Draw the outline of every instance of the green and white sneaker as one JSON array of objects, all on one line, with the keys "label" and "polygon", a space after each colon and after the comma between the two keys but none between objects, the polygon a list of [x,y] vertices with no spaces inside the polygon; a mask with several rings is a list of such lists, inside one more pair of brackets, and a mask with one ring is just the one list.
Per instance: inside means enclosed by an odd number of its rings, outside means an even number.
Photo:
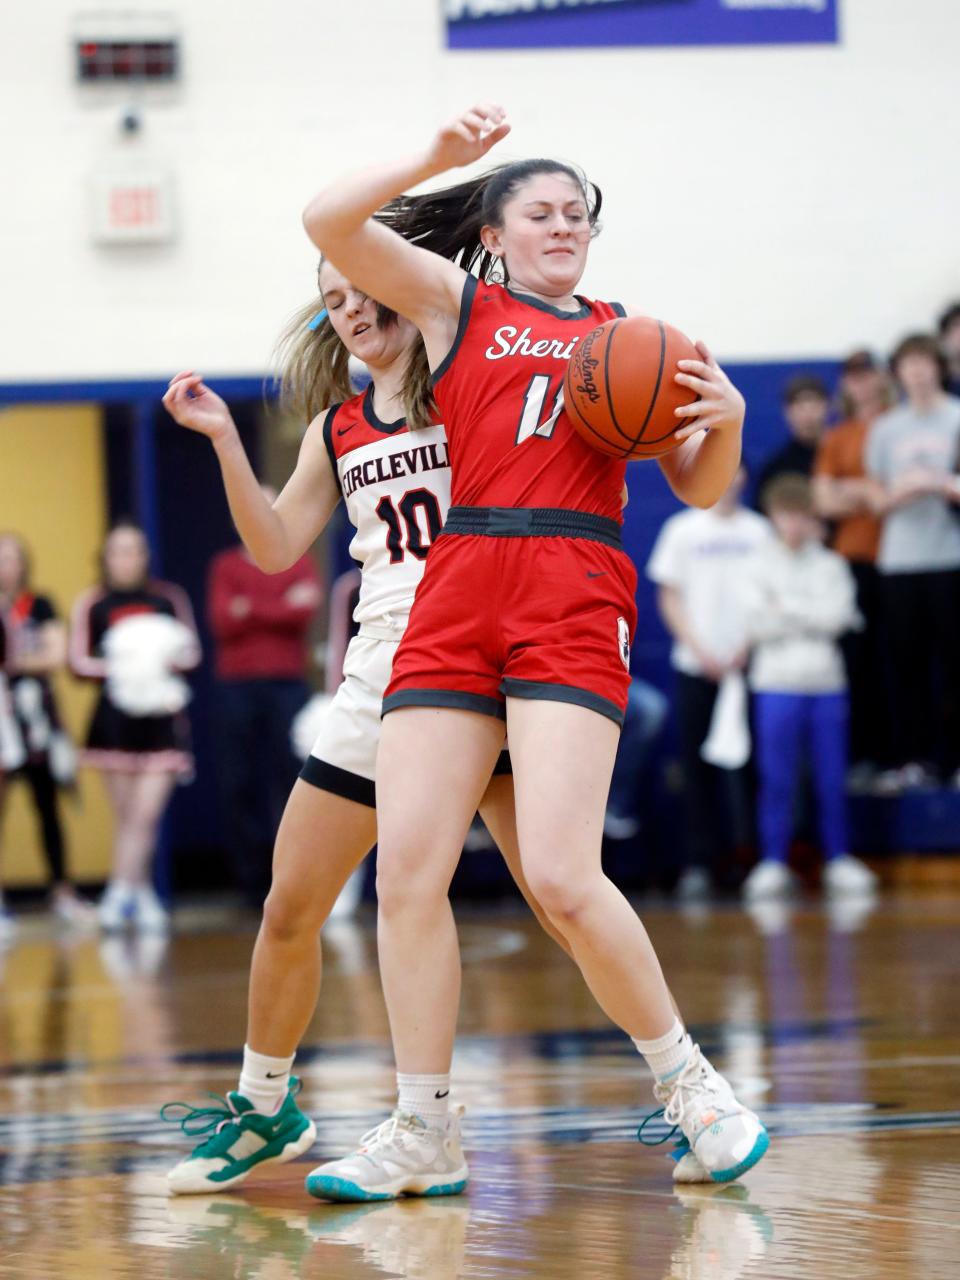
[{"label": "green and white sneaker", "polygon": [[349,1156],[321,1165],[306,1177],[306,1189],[317,1198],[338,1201],[369,1201],[394,1199],[402,1195],[419,1196],[457,1195],[463,1192],[468,1182],[468,1168],[462,1152],[459,1121],[463,1108],[451,1110],[445,1128],[430,1128],[418,1116],[397,1111],[387,1120],[363,1136],[358,1150]]},{"label": "green and white sneaker", "polygon": [[316,1126],[298,1107],[294,1100],[302,1087],[297,1077],[291,1077],[287,1094],[278,1112],[270,1117],[257,1112],[249,1101],[236,1091],[229,1092],[225,1098],[210,1093],[219,1106],[192,1107],[182,1102],[167,1103],[161,1109],[161,1119],[178,1124],[190,1138],[210,1134],[191,1153],[167,1173],[168,1183],[172,1194],[200,1194],[226,1190],[239,1184],[258,1166],[274,1162],[287,1162],[308,1151],[316,1139]]}]

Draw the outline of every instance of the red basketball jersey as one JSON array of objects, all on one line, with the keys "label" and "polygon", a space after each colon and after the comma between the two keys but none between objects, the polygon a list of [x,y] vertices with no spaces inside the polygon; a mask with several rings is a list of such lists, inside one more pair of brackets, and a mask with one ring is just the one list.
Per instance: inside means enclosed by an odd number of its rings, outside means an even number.
[{"label": "red basketball jersey", "polygon": [[436,400],[446,428],[453,474],[452,503],[458,506],[551,507],[593,513],[620,521],[625,462],[594,451],[572,428],[562,407],[562,385],[567,364],[578,341],[600,323],[625,314],[621,305],[580,299],[579,311],[563,312],[538,299],[517,295],[497,284],[485,284],[470,276],[465,285],[457,334],[452,349],[434,375]]}]

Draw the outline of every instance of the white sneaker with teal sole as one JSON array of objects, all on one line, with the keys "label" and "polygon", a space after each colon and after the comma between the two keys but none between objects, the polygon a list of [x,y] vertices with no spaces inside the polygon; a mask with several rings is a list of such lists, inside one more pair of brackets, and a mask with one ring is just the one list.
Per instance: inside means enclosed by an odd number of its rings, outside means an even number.
[{"label": "white sneaker with teal sole", "polygon": [[459,1122],[462,1108],[454,1108],[444,1128],[431,1128],[418,1116],[397,1111],[386,1121],[363,1136],[358,1150],[349,1156],[321,1165],[306,1177],[306,1189],[317,1198],[336,1201],[369,1201],[394,1199],[402,1195],[415,1196],[457,1195],[465,1190],[468,1180],[468,1168],[462,1153]]},{"label": "white sneaker with teal sole", "polygon": [[169,1103],[161,1108],[161,1118],[180,1125],[184,1133],[192,1137],[210,1134],[191,1153],[168,1173],[168,1185],[172,1194],[205,1194],[226,1190],[244,1181],[255,1168],[269,1163],[290,1161],[309,1150],[316,1138],[316,1126],[298,1107],[294,1100],[300,1089],[300,1081],[292,1076],[287,1094],[278,1112],[270,1117],[257,1112],[249,1101],[237,1092],[229,1092],[225,1098],[210,1094],[219,1106],[193,1107],[181,1102]]},{"label": "white sneaker with teal sole", "polygon": [[[702,1055],[698,1046],[694,1045],[692,1054],[684,1066],[672,1078],[655,1084],[654,1095],[664,1104],[663,1115],[666,1122],[680,1130],[696,1160],[714,1182],[731,1182],[754,1166],[764,1156],[769,1144],[769,1135],[756,1115],[737,1101],[729,1084]],[[674,1176],[677,1181],[699,1181],[696,1167],[686,1161],[682,1142],[677,1149],[679,1156]],[[642,1143],[645,1121],[637,1134]]]}]

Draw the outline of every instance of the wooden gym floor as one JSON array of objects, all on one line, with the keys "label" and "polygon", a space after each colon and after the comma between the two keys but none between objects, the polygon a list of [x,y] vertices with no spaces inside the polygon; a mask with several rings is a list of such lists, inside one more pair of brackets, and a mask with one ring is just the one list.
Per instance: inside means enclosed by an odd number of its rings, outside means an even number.
[{"label": "wooden gym floor", "polygon": [[310,1158],[261,1171],[233,1195],[168,1199],[163,1173],[188,1147],[175,1128],[159,1122],[158,1105],[236,1085],[252,923],[186,915],[168,945],[155,939],[58,939],[38,918],[0,959],[0,1276],[220,1280],[503,1277],[597,1280],[793,1280],[935,1280],[960,1277],[960,891],[943,887],[926,893],[896,891],[868,910],[829,911],[815,902],[754,917],[728,906],[690,912],[639,904],[695,1037],[769,1123],[773,1143],[766,1160],[737,1185],[674,1190],[664,1150],[638,1146],[635,1125],[652,1106],[648,1079],[630,1044],[597,1011],[574,969],[522,914],[461,912],[465,990],[453,1095],[464,1104],[472,1183],[465,1197],[364,1206],[327,1206],[305,1195],[302,1176],[321,1158],[347,1150],[390,1106],[393,1078],[371,921],[328,929],[326,989],[298,1065],[320,1137]]}]

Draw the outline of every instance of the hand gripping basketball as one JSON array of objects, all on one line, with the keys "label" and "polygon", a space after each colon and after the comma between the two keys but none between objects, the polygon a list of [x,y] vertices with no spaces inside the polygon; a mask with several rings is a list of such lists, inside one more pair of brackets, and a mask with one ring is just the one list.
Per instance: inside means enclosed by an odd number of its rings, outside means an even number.
[{"label": "hand gripping basketball", "polygon": [[697,391],[678,384],[672,376],[680,360],[699,360],[700,352],[686,336],[668,324],[649,317],[638,316],[609,320],[589,333],[577,344],[567,368],[564,390],[564,405],[573,426],[588,444],[609,455],[631,459],[656,457],[672,450],[680,442],[676,433],[691,420],[682,412],[697,399]]}]

